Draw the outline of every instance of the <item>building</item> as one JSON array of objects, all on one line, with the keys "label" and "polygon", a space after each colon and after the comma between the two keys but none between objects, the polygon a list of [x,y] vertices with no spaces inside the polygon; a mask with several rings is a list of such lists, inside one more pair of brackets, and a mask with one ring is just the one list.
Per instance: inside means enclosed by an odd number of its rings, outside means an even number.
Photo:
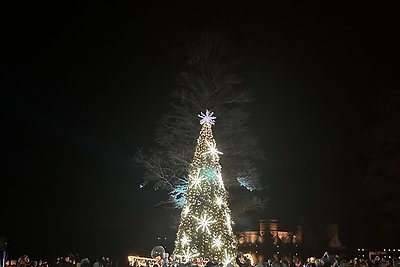
[{"label": "building", "polygon": [[253,262],[264,261],[271,257],[274,254],[286,254],[297,255],[306,252],[317,252],[329,249],[341,249],[342,245],[339,238],[338,224],[311,224],[303,225],[299,224],[293,225],[283,225],[276,219],[261,219],[259,222],[259,230],[245,231],[238,233],[239,252],[251,256]]}]

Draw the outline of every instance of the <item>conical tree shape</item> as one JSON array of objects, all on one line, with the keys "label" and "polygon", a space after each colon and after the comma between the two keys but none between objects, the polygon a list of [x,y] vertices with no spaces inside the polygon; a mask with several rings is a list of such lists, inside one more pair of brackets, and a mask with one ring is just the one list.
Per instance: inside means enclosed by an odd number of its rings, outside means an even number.
[{"label": "conical tree shape", "polygon": [[237,240],[235,235],[232,230],[233,221],[231,217],[231,213],[228,203],[228,195],[223,182],[221,172],[221,166],[219,162],[219,155],[223,154],[217,150],[215,141],[213,137],[212,128],[215,118],[212,112],[207,111],[198,116],[202,118],[200,122],[202,126],[195,151],[193,160],[189,169],[189,178],[187,190],[186,201],[183,207],[175,245],[174,255],[183,258],[183,262],[199,259],[225,265],[234,261],[237,253]]}]

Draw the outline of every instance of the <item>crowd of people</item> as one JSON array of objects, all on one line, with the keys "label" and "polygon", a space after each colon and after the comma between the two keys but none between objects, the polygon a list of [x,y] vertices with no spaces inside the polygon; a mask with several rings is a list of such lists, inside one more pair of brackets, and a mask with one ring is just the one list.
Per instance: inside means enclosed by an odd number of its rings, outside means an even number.
[{"label": "crowd of people", "polygon": [[50,263],[41,259],[37,260],[31,260],[28,255],[23,255],[17,260],[7,260],[5,263],[5,267],[113,267],[112,262],[109,257],[105,257],[89,259],[89,257],[79,258],[71,254],[68,255],[57,257],[54,261]]},{"label": "crowd of people", "polygon": [[[321,257],[315,257],[303,258],[297,255],[294,256],[290,255],[274,254],[270,259],[256,263],[252,263],[251,259],[241,255],[237,257],[236,262],[239,267],[326,267],[400,267],[400,258],[396,257],[389,258],[376,256],[372,259],[331,255],[327,252]],[[17,260],[7,260],[5,263],[6,267],[118,267],[107,257],[89,259],[88,257],[80,258],[69,255],[62,257],[57,257],[53,262],[49,263],[43,260],[31,260],[28,255],[23,255]],[[194,266],[199,264],[176,264],[176,261],[169,261],[167,257],[159,260],[147,258],[139,258],[122,266],[129,265],[135,267],[181,267]],[[212,263],[208,263],[205,267],[211,267]]]},{"label": "crowd of people", "polygon": [[[376,256],[371,259],[363,257],[355,257],[331,255],[326,251],[322,257],[313,257],[303,258],[297,255],[289,255],[275,254],[268,260],[255,263],[249,258],[241,254],[236,259],[236,264],[240,267],[400,267],[400,257],[382,257]],[[158,259],[153,259],[139,258],[131,263],[129,264],[134,267],[187,267],[189,266],[194,267],[198,266],[215,267],[215,265],[210,262],[201,264],[195,262],[182,264],[175,261],[171,257],[168,261],[166,257]],[[227,267],[233,267],[232,265]]]},{"label": "crowd of people", "polygon": [[5,262],[5,266],[8,267],[49,267],[49,265],[47,261],[39,260],[31,260],[28,255],[23,255],[17,260],[8,260]]},{"label": "crowd of people", "polygon": [[[255,267],[400,267],[400,260],[394,257],[390,259],[383,257],[377,256],[371,259],[345,256],[331,255],[326,251],[323,256],[319,258],[315,257],[310,257],[304,259],[298,256],[285,255],[283,256],[276,254],[270,259],[265,262],[261,262],[257,263]],[[247,261],[243,264],[238,265],[242,267],[248,267],[252,265]]]}]

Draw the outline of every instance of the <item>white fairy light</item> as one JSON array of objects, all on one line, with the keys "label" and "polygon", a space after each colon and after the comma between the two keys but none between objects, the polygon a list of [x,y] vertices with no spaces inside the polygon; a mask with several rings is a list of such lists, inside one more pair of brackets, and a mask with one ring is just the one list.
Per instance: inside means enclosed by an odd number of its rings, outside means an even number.
[{"label": "white fairy light", "polygon": [[220,208],[223,203],[223,200],[221,196],[217,196],[216,199],[216,203]]},{"label": "white fairy light", "polygon": [[232,233],[231,218],[230,214],[229,213],[225,211],[226,220],[226,224],[228,229],[228,233],[230,234]]},{"label": "white fairy light", "polygon": [[206,180],[206,178],[201,176],[200,174],[200,170],[199,168],[195,177],[192,177],[192,181],[190,187],[200,187],[201,182],[205,180]]},{"label": "white fairy light", "polygon": [[190,239],[189,238],[189,237],[184,234],[181,240],[182,245],[184,245],[184,246],[189,244]]},{"label": "white fairy light", "polygon": [[209,150],[205,152],[204,151],[203,155],[206,154],[210,154],[213,158],[214,159],[218,157],[218,154],[223,154],[223,153],[217,150],[216,145],[215,143],[211,142],[207,142]]},{"label": "white fairy light", "polygon": [[206,113],[201,112],[201,113],[197,116],[201,118],[200,123],[200,124],[209,123],[209,124],[214,125],[215,123],[215,119],[218,117],[213,116],[213,112],[206,110]]},{"label": "white fairy light", "polygon": [[188,216],[187,215],[190,211],[190,210],[189,206],[186,206],[183,211],[184,216]]},{"label": "white fairy light", "polygon": [[229,255],[226,249],[225,250],[225,256],[223,260],[223,266],[226,266],[231,263],[231,262],[234,258],[234,257]]},{"label": "white fairy light", "polygon": [[213,245],[211,246],[216,247],[218,248],[216,249],[220,249],[223,244],[223,242],[221,240],[220,236],[218,237],[213,239]]},{"label": "white fairy light", "polygon": [[207,231],[208,234],[210,234],[209,225],[215,222],[216,222],[212,217],[208,217],[206,213],[205,212],[201,218],[196,218],[198,217],[193,216],[198,222],[198,227],[195,229],[197,230],[201,229],[203,231]]},{"label": "white fairy light", "polygon": [[218,181],[221,187],[224,188],[224,182],[223,184],[222,174],[218,171],[216,175],[218,179]]}]

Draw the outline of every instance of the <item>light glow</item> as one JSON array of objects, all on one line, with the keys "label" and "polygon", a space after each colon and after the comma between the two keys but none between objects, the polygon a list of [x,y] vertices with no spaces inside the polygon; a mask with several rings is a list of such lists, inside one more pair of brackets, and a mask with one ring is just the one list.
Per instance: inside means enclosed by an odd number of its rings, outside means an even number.
[{"label": "light glow", "polygon": [[230,263],[231,263],[234,258],[234,256],[229,255],[227,251],[227,249],[225,249],[225,256],[223,260],[223,265],[226,266]]},{"label": "light glow", "polygon": [[216,145],[215,143],[210,142],[206,143],[208,144],[208,151],[207,151],[202,154],[210,154],[214,160],[219,157],[218,155],[223,153],[217,150]]},{"label": "light glow", "polygon": [[198,256],[200,254],[198,253],[191,253],[189,246],[186,251],[184,253],[183,257],[185,258],[185,262],[183,263],[186,263],[191,259]]},{"label": "light glow", "polygon": [[215,119],[218,117],[214,116],[213,117],[213,112],[206,110],[206,113],[201,112],[201,113],[197,116],[201,118],[200,123],[200,124],[204,125],[202,124],[208,123],[212,125],[216,124],[215,123]]},{"label": "light glow", "polygon": [[223,203],[223,201],[222,197],[218,196],[216,198],[216,203],[220,208]]},{"label": "light glow", "polygon": [[222,175],[219,171],[217,174],[217,176],[219,184],[223,189],[224,187],[224,183],[223,182]]},{"label": "light glow", "polygon": [[198,217],[193,216],[198,222],[198,227],[195,229],[197,230],[201,229],[203,231],[207,231],[208,234],[210,234],[210,232],[209,228],[210,224],[217,222],[211,217],[207,217],[207,215],[205,212],[201,218],[196,218]]},{"label": "light glow", "polygon": [[229,215],[226,211],[225,213],[226,219],[226,223],[228,230],[229,234],[233,233],[232,232],[231,219],[230,213]]},{"label": "light glow", "polygon": [[184,216],[188,216],[187,215],[190,211],[190,210],[189,206],[186,206],[183,211]]},{"label": "light glow", "polygon": [[188,245],[190,240],[189,237],[184,234],[184,235],[181,240],[181,241],[184,246]]},{"label": "light glow", "polygon": [[200,168],[197,172],[196,176],[194,178],[193,176],[192,182],[190,186],[191,187],[201,188],[200,186],[202,182],[202,181],[206,180],[206,178],[201,176],[200,173]]},{"label": "light glow", "polygon": [[221,239],[220,235],[218,238],[214,238],[213,243],[213,247],[217,247],[215,248],[219,249],[221,248],[223,244],[221,240]]}]

